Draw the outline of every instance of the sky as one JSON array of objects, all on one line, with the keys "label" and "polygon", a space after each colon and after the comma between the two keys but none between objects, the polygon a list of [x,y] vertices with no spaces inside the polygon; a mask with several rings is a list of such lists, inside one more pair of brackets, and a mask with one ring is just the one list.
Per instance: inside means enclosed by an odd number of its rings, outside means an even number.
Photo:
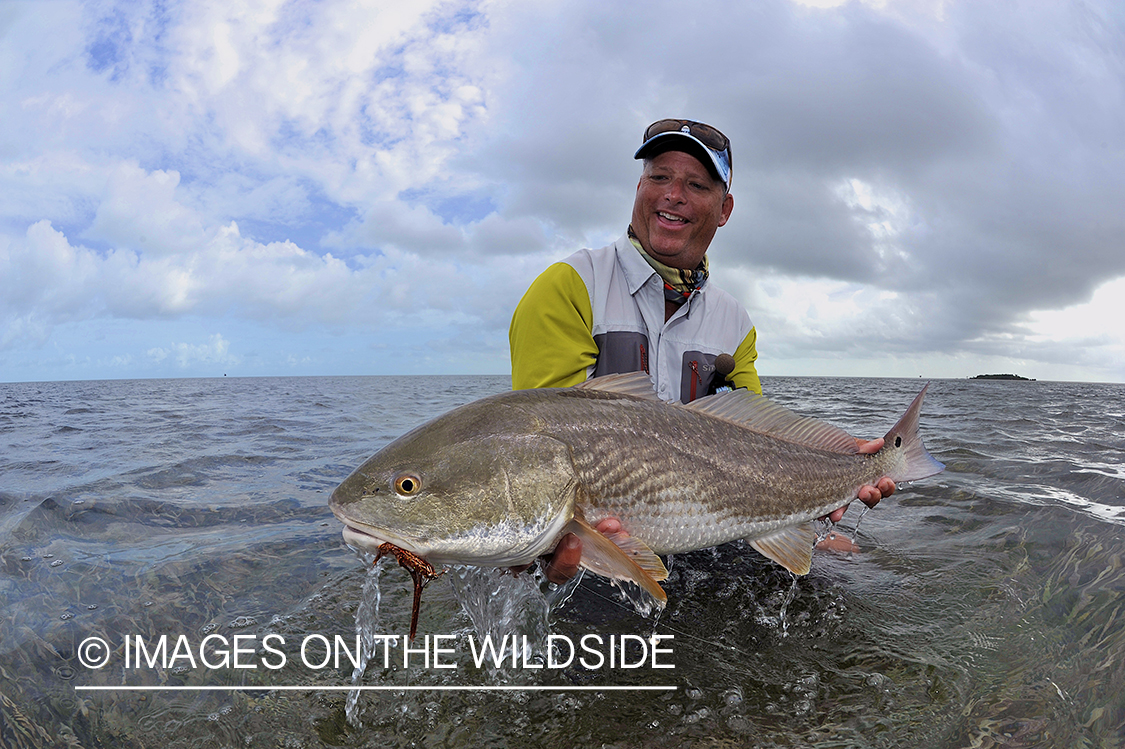
[{"label": "sky", "polygon": [[646,124],[670,116],[716,125],[732,140],[734,212],[709,249],[711,280],[743,302],[757,328],[760,374],[953,378],[1005,371],[1043,380],[1125,382],[1125,8],[1118,0],[1010,2],[940,0],[695,2],[334,0],[132,1],[0,0],[0,382],[204,376],[508,374],[507,327],[515,305],[538,272],[580,248],[606,246],[627,228],[641,165],[632,158]]}]

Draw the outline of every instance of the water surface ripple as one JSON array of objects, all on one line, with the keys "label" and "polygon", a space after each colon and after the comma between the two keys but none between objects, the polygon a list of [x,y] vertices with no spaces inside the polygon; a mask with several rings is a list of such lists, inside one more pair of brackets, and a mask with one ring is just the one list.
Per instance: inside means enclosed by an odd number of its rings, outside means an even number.
[{"label": "water surface ripple", "polygon": [[[901,490],[864,517],[857,534],[859,553],[817,553],[809,576],[797,580],[739,542],[674,557],[666,586],[670,604],[657,621],[638,616],[612,586],[590,578],[555,596],[549,630],[576,639],[584,635],[671,634],[675,670],[477,668],[460,652],[454,669],[384,667],[381,650],[359,669],[347,661],[312,669],[297,659],[296,645],[312,634],[354,640],[361,603],[388,634],[404,633],[409,621],[411,581],[392,564],[375,580],[343,542],[325,503],[335,485],[382,444],[454,406],[509,387],[506,377],[369,377],[0,384],[0,743],[6,746],[231,747],[561,746],[1118,747],[1125,744],[1125,466],[1125,385],[935,380],[923,411],[921,431],[946,472]],[[828,420],[860,436],[877,436],[891,426],[921,386],[920,380],[765,377],[766,394],[802,413]],[[418,632],[466,637],[476,631],[458,596],[476,616],[499,605],[504,580],[451,573],[429,585]],[[162,635],[194,644],[246,638],[256,668],[209,668],[184,656],[156,667],[124,667],[126,637],[155,642]],[[668,692],[554,691],[450,692],[397,689],[439,685],[629,686],[656,683],[678,687]],[[89,692],[75,686],[255,686],[251,691]],[[94,670],[79,659],[89,637],[102,637],[112,650],[109,665]],[[396,687],[385,692],[282,691],[284,685],[349,687],[355,673],[364,685]],[[261,643],[270,633],[284,639],[288,661],[275,669]],[[842,525],[848,533],[861,514],[853,508]]]}]

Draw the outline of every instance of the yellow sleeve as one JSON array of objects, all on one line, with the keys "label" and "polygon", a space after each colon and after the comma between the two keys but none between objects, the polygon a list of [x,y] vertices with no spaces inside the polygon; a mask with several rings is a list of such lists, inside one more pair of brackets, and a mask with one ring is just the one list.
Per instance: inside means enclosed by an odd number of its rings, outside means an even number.
[{"label": "yellow sleeve", "polygon": [[755,363],[757,358],[756,345],[756,329],[752,327],[733,355],[736,363],[735,368],[729,378],[736,388],[744,387],[761,395],[762,389]]},{"label": "yellow sleeve", "polygon": [[588,367],[596,362],[598,350],[592,336],[593,316],[587,288],[575,269],[564,263],[556,263],[547,268],[531,285],[514,312],[509,331],[513,389],[568,387],[585,381]]}]

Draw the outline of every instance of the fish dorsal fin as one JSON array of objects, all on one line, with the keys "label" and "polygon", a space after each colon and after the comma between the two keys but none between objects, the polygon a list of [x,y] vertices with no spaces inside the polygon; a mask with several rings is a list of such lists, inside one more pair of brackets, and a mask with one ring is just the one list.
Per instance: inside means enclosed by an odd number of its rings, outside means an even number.
[{"label": "fish dorsal fin", "polygon": [[784,407],[746,389],[739,389],[729,392],[705,397],[692,402],[685,407],[712,416],[730,421],[751,430],[802,445],[845,454],[857,454],[858,448],[855,438],[839,428],[814,418],[801,416]]},{"label": "fish dorsal fin", "polygon": [[668,573],[658,556],[640,540],[622,533],[603,535],[581,518],[576,516],[568,524],[564,531],[576,534],[583,543],[580,566],[606,578],[632,581],[655,599],[658,605],[663,606],[667,600],[667,596],[657,581],[667,579]]},{"label": "fish dorsal fin", "polygon": [[629,373],[613,374],[596,377],[574,386],[577,389],[586,389],[627,395],[652,400],[659,400],[650,377],[646,372],[630,372]]},{"label": "fish dorsal fin", "polygon": [[748,541],[750,545],[760,553],[781,565],[796,575],[806,575],[810,571],[813,547],[818,537],[808,522],[797,526],[788,526]]}]

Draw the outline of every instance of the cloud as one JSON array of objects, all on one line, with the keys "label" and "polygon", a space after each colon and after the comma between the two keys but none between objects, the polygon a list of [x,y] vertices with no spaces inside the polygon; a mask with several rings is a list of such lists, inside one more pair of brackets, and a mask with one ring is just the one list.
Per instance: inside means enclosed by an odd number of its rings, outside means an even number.
[{"label": "cloud", "polygon": [[[176,174],[146,173],[129,163],[116,170],[107,199],[100,207],[88,235],[114,248],[104,252],[72,242],[46,219],[34,223],[21,238],[0,245],[0,315],[5,321],[4,346],[21,341],[42,343],[56,324],[107,317],[143,320],[191,315],[217,316],[231,313],[296,329],[310,325],[355,326],[372,331],[386,325],[428,325],[440,318],[446,325],[486,316],[495,324],[491,302],[499,297],[512,306],[521,291],[512,278],[513,263],[486,259],[479,265],[463,267],[455,252],[445,252],[442,260],[428,259],[386,243],[383,251],[353,254],[346,260],[327,253],[310,252],[290,242],[261,243],[242,235],[236,222],[203,230],[199,217],[176,200]],[[488,218],[470,236],[489,244],[490,231],[504,245],[516,246],[523,235],[537,241],[534,227],[493,226]],[[457,248],[468,245],[459,230],[451,229]],[[417,244],[416,235],[408,235],[406,244]]]},{"label": "cloud", "polygon": [[[0,14],[0,104],[7,118],[0,139],[0,348],[28,361],[60,331],[112,321],[127,321],[150,342],[116,354],[137,364],[153,349],[178,362],[171,340],[201,340],[221,328],[237,352],[239,323],[319,340],[401,347],[405,331],[432,346],[455,372],[459,360],[481,368],[481,350],[503,371],[506,318],[535,273],[578,247],[603,245],[624,231],[640,166],[631,158],[647,122],[663,116],[693,116],[721,127],[733,141],[735,212],[711,252],[715,278],[745,301],[760,329],[763,363],[841,358],[945,362],[992,353],[1055,367],[1081,360],[1085,377],[1123,377],[1120,331],[1097,325],[1086,338],[1069,332],[1122,311],[1104,285],[1124,276],[1125,102],[1122,10],[1114,3],[1025,4],[1018,13],[985,3],[701,0],[686,19],[679,4],[657,0],[641,15],[628,5],[587,2],[255,2],[50,4],[7,3]],[[202,320],[194,338],[148,326]],[[285,352],[299,363],[317,359],[311,352]]]},{"label": "cloud", "polygon": [[177,202],[174,194],[181,177],[177,172],[157,170],[148,174],[135,163],[125,162],[115,166],[109,175],[109,179],[91,225],[84,236],[116,248],[128,249],[156,257],[188,254],[205,244],[205,234],[201,219],[193,211]]},{"label": "cloud", "polygon": [[[230,345],[221,334],[213,334],[205,344],[174,343],[168,348],[152,348],[147,351],[147,357],[157,364],[161,364],[167,360],[173,360],[180,369],[187,369],[200,364],[207,365],[229,365],[236,366],[239,362],[238,357],[232,356],[229,351]],[[128,364],[128,361],[120,363]]]}]

